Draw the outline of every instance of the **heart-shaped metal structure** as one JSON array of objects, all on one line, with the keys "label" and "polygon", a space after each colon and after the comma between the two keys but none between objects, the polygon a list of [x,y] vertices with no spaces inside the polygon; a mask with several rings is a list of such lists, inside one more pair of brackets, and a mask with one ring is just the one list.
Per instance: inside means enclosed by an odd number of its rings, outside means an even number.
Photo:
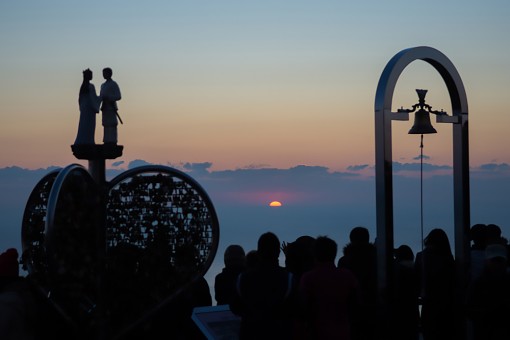
[{"label": "heart-shaped metal structure", "polygon": [[128,170],[104,185],[98,185],[82,165],[73,164],[63,169],[54,171],[42,178],[33,190],[26,205],[22,227],[23,265],[42,293],[77,331],[88,334],[90,338],[114,338],[122,334],[128,334],[132,328],[142,323],[168,304],[184,289],[207,272],[216,254],[219,238],[219,223],[213,204],[206,192],[196,181],[184,172],[165,166],[145,166]]}]

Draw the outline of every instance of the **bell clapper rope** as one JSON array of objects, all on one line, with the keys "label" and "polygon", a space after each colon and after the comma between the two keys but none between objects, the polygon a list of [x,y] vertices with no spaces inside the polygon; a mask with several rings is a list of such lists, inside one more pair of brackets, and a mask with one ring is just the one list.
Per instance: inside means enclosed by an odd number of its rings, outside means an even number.
[{"label": "bell clapper rope", "polygon": [[423,254],[424,244],[424,238],[423,217],[423,134],[421,134],[420,149],[421,150],[420,155],[420,209],[421,237],[421,248]]}]

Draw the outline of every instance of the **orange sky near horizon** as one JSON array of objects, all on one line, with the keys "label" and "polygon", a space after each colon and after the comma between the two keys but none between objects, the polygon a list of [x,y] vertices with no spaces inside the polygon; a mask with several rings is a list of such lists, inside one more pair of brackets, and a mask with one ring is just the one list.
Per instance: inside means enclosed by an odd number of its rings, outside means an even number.
[{"label": "orange sky near horizon", "polygon": [[[198,91],[196,102],[170,91],[168,95],[168,106],[163,102],[149,104],[144,108],[144,100],[136,95],[138,88],[128,84],[130,78],[120,74],[115,77],[122,88],[123,98],[118,105],[125,124],[119,126],[119,143],[125,146],[124,156],[118,160],[142,159],[150,162],[163,164],[185,162],[213,162],[212,169],[231,169],[253,166],[286,168],[301,164],[326,166],[333,170],[342,170],[351,165],[374,164],[374,122],[373,101],[379,74],[373,76],[373,89],[364,93],[351,91],[338,79],[338,95],[330,94],[319,101],[303,92],[298,99],[260,96],[260,103],[255,93],[244,102],[238,98],[222,102],[219,97],[228,95],[218,92],[214,103],[207,99],[201,99]],[[79,115],[74,88],[59,88],[65,99],[53,106],[53,98],[43,98],[34,93],[37,100],[25,102],[11,97],[3,108],[12,114],[2,117],[0,144],[4,145],[0,162],[1,167],[16,165],[29,168],[35,168],[80,162],[73,157],[70,147],[75,137]],[[510,141],[505,127],[510,121],[505,112],[504,94],[490,102],[478,92],[471,96],[471,85],[464,80],[468,96],[470,131],[470,156],[472,165],[494,162],[510,162],[506,148]],[[447,91],[438,74],[429,66],[417,61],[409,66],[402,75],[394,94],[394,110],[401,106],[410,107],[418,101],[414,89],[418,87],[429,89],[426,100],[435,109],[444,109],[451,112]],[[419,154],[419,137],[406,134],[413,122],[412,113],[409,122],[393,122],[393,161],[410,162]],[[439,134],[426,136],[424,152],[434,164],[452,164],[451,126],[433,122]],[[99,114],[96,129],[96,142],[101,143],[102,129]],[[96,77],[94,81],[98,89],[101,83]],[[430,74],[422,75],[426,68],[430,68]],[[79,84],[79,73],[73,82]]]}]

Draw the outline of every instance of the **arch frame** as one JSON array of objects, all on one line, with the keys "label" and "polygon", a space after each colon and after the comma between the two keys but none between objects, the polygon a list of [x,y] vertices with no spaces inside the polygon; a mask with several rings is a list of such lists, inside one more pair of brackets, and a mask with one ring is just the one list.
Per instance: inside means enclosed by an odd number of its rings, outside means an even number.
[{"label": "arch frame", "polygon": [[376,165],[376,210],[378,265],[378,278],[379,296],[385,296],[384,292],[391,291],[392,285],[391,275],[394,245],[393,238],[393,201],[392,134],[391,124],[393,120],[407,120],[409,115],[398,112],[391,112],[393,95],[396,84],[401,74],[408,65],[417,60],[425,61],[435,68],[445,82],[450,97],[453,115],[443,119],[437,116],[437,122],[452,122],[453,136],[454,218],[455,257],[457,268],[457,284],[465,288],[469,253],[470,203],[469,180],[469,147],[468,124],[468,108],[466,92],[459,73],[451,61],[441,52],[431,47],[425,46],[419,46],[402,50],[390,59],[380,77],[375,96],[375,143]]}]

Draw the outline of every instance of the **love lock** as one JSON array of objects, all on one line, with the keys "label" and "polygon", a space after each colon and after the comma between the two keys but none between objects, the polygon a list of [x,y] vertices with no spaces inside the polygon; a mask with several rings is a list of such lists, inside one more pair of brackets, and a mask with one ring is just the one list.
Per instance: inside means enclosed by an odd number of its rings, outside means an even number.
[{"label": "love lock", "polygon": [[72,164],[63,169],[52,171],[40,180],[34,188],[28,200],[23,217],[22,231],[23,265],[42,294],[77,333],[86,334],[87,338],[115,338],[129,333],[133,328],[142,325],[162,308],[171,304],[180,293],[206,273],[215,257],[219,239],[219,223],[213,204],[204,189],[192,178],[185,173],[167,166],[143,166],[126,171],[108,182],[98,184],[85,168],[77,164]]}]

